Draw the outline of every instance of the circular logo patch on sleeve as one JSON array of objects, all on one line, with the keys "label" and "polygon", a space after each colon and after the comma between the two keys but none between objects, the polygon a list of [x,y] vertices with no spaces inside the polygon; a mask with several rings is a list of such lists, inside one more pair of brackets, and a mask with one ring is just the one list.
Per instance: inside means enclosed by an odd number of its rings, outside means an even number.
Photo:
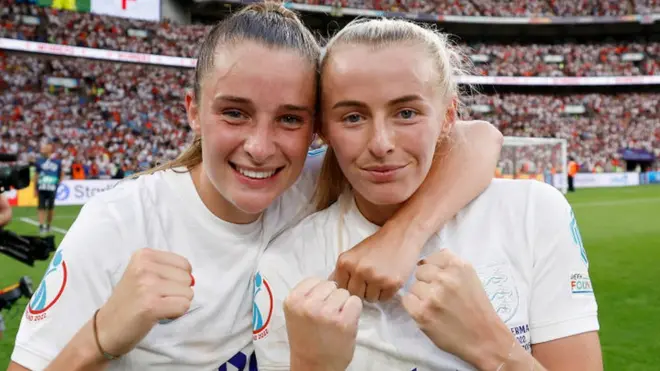
[{"label": "circular logo patch on sleeve", "polygon": [[39,321],[45,319],[47,311],[55,305],[60,298],[66,286],[68,277],[67,267],[62,255],[62,251],[57,251],[52,260],[41,282],[36,291],[33,295],[27,307],[26,318],[31,321]]}]

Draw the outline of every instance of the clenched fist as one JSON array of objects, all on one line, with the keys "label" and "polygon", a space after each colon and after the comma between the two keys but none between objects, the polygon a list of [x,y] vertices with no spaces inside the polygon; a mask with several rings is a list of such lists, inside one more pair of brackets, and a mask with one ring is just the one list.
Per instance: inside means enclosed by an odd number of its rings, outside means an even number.
[{"label": "clenched fist", "polygon": [[362,301],[357,297],[353,296],[346,290],[337,288],[336,282],[327,281],[314,278],[308,278],[299,283],[291,292],[284,302],[284,311],[291,352],[291,370],[322,371],[344,371],[350,363],[354,353],[359,319],[362,309]]},{"label": "clenched fist", "polygon": [[415,274],[416,281],[412,285],[410,292],[403,297],[403,306],[427,336],[441,349],[452,354],[477,367],[481,366],[484,355],[503,352],[505,357],[510,348],[513,338],[509,330],[496,313],[486,294],[481,282],[473,267],[445,248],[422,261]]},{"label": "clenched fist", "polygon": [[117,356],[125,354],[134,348],[149,332],[158,321],[178,318],[188,311],[193,297],[191,266],[187,259],[174,253],[149,249],[141,249],[134,253],[122,277],[110,298],[99,312],[97,320],[98,334],[100,344],[107,353]]}]

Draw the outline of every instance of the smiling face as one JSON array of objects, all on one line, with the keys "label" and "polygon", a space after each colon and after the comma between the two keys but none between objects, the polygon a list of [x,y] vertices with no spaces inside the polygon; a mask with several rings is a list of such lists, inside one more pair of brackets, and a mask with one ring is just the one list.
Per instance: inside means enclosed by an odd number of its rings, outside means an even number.
[{"label": "smiling face", "polygon": [[447,101],[436,89],[439,77],[431,59],[422,47],[416,44],[396,44],[388,47],[372,48],[363,46],[342,45],[334,47],[323,70],[322,79],[323,135],[331,146],[344,176],[354,189],[357,204],[363,214],[370,220],[386,219],[419,188],[429,171],[441,133],[449,128],[452,120],[445,117]]},{"label": "smiling face", "polygon": [[192,95],[187,96],[186,103],[192,128],[202,139],[202,173],[199,178],[202,198],[209,198],[212,191],[220,195],[212,203],[216,209],[211,212],[230,222],[248,222],[253,220],[296,181],[302,170],[312,135],[315,97],[315,66],[297,52],[282,48],[270,48],[254,42],[246,41],[237,46],[220,48],[215,56],[214,66],[204,79],[201,88],[201,95],[197,101]]}]

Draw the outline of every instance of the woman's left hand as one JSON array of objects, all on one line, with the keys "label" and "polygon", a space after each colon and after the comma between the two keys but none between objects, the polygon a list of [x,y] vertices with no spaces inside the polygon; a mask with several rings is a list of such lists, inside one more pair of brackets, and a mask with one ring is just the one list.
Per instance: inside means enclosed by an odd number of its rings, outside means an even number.
[{"label": "woman's left hand", "polygon": [[473,267],[448,250],[445,249],[430,256],[420,263],[415,275],[416,280],[407,294],[403,298],[403,305],[422,330],[440,349],[453,354],[480,369],[496,369],[497,365],[505,361],[515,345],[515,338],[498,316],[488,298],[480,280]]}]

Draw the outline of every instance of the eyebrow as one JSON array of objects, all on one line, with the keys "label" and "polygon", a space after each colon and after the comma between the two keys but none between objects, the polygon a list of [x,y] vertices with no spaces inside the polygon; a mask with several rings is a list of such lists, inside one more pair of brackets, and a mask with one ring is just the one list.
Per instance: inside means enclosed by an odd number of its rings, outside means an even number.
[{"label": "eyebrow", "polygon": [[[214,101],[223,101],[228,102],[248,105],[252,107],[257,106],[249,99],[241,97],[229,95],[217,95],[214,97]],[[310,107],[291,104],[284,104],[279,106],[279,108],[288,111],[303,111],[313,116],[314,112]]]},{"label": "eyebrow", "polygon": [[[423,100],[422,96],[415,94],[410,94],[412,95],[407,95],[391,100],[387,103],[388,106],[392,106],[404,103],[415,101]],[[341,101],[336,103],[332,108],[333,109],[344,107],[358,107],[365,108],[368,106],[364,102],[353,100],[347,100]]]}]

